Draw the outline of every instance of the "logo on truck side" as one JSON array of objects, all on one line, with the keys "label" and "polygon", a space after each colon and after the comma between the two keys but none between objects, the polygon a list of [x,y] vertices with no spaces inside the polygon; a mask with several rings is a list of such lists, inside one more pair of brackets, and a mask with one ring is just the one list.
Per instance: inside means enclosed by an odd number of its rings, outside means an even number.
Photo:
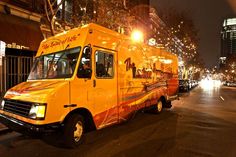
[{"label": "logo on truck side", "polygon": [[46,43],[45,42],[42,46],[42,48],[46,50],[46,49],[55,47],[56,46],[67,44],[76,40],[77,38],[77,36],[75,35],[67,37],[66,38],[62,40],[58,39],[54,39],[50,40]]}]

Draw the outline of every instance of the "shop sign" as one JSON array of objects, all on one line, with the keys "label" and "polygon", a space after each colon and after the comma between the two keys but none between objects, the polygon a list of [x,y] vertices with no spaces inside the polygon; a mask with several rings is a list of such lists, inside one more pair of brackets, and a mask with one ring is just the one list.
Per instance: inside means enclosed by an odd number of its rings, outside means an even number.
[{"label": "shop sign", "polygon": [[6,44],[6,47],[9,48],[22,49],[28,49],[30,48],[22,45],[19,45],[13,42],[14,43],[8,44]]},{"label": "shop sign", "polygon": [[6,43],[2,41],[0,41],[0,55],[1,57],[6,55],[5,54]]},{"label": "shop sign", "polygon": [[150,38],[148,42],[149,45],[151,46],[155,46],[156,44],[156,39],[152,38]]}]

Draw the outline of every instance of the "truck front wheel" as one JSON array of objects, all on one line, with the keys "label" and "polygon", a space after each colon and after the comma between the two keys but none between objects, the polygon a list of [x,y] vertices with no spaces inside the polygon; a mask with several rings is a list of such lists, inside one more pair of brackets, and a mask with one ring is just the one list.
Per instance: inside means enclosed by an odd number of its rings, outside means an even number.
[{"label": "truck front wheel", "polygon": [[84,130],[84,121],[82,116],[81,115],[73,114],[66,120],[64,127],[64,140],[67,147],[74,148],[80,144],[82,143],[84,136],[83,138]]}]

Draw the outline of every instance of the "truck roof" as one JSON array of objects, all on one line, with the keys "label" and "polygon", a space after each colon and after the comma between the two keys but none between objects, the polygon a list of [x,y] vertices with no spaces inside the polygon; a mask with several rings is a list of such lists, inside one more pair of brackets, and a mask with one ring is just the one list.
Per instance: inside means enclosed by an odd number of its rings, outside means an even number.
[{"label": "truck roof", "polygon": [[83,46],[87,38],[87,35],[95,30],[109,35],[115,37],[113,38],[125,39],[129,39],[129,37],[124,35],[120,34],[119,33],[109,29],[93,23],[88,24],[81,27],[70,29],[72,30],[65,31],[56,35],[43,40],[40,45],[36,56],[42,55],[54,52],[63,50],[67,48],[71,48],[79,46]]}]

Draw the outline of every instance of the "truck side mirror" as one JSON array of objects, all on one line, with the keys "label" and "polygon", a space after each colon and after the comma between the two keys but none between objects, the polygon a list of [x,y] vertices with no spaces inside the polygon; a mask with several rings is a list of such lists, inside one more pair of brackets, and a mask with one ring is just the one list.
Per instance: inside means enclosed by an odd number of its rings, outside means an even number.
[{"label": "truck side mirror", "polygon": [[85,47],[84,51],[84,55],[85,59],[90,59],[91,58],[91,54],[92,50],[91,47]]}]

